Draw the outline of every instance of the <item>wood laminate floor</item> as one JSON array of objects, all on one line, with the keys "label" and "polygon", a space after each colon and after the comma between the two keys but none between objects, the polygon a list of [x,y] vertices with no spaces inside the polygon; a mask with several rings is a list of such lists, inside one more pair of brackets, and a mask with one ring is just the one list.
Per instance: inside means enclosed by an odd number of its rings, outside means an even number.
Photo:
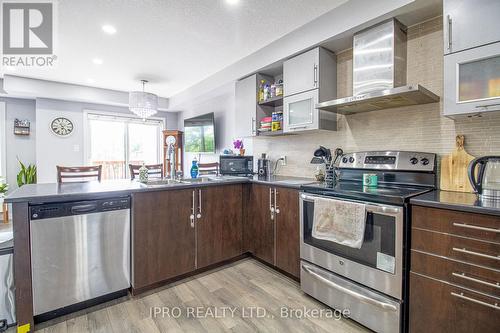
[{"label": "wood laminate floor", "polygon": [[[330,310],[325,305],[304,294],[300,289],[299,284],[253,259],[245,259],[229,265],[135,297],[127,297],[44,323],[37,325],[37,332],[49,333],[92,332],[114,333],[135,332],[155,333],[162,332],[368,332],[368,330],[351,320],[343,318],[338,320],[330,318],[289,318],[290,313],[289,309],[317,309]],[[164,315],[152,315],[156,306],[158,310],[170,311]],[[301,316],[299,311],[296,316]]]}]

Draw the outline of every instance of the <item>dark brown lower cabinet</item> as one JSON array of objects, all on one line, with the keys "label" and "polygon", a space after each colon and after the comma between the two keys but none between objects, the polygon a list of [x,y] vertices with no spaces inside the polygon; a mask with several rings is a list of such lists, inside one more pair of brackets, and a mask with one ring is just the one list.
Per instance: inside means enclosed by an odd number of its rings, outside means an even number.
[{"label": "dark brown lower cabinet", "polygon": [[201,217],[196,219],[197,245],[197,268],[200,268],[230,259],[242,254],[242,184],[235,185],[214,186],[197,189],[198,203],[198,212]]},{"label": "dark brown lower cabinet", "polygon": [[[244,248],[258,258],[298,278],[300,276],[299,267],[300,263],[299,240],[299,190],[280,187],[275,187],[258,184],[252,184],[248,194],[249,199],[244,227]],[[274,208],[275,214],[271,213]]]},{"label": "dark brown lower cabinet", "polygon": [[500,217],[474,213],[464,213],[446,209],[412,206],[410,290],[409,307],[409,328],[411,333],[448,332],[459,333],[500,332],[500,300],[498,286],[500,282],[500,274],[498,260],[500,256],[500,245],[498,237],[498,227],[500,223]]},{"label": "dark brown lower cabinet", "polygon": [[132,284],[134,289],[140,289],[154,284],[195,270],[195,233],[190,222],[190,218],[192,207],[192,188],[184,190],[175,190],[134,193],[132,197],[132,223],[133,227],[132,242],[133,273]]},{"label": "dark brown lower cabinet", "polygon": [[494,306],[500,301],[496,298],[490,297],[423,276],[410,272],[410,333],[446,332],[461,333],[481,333],[498,332],[500,328],[500,320],[499,309]]},{"label": "dark brown lower cabinet", "polygon": [[252,184],[249,195],[246,219],[244,225],[244,247],[256,257],[270,264],[274,265],[274,222],[271,218],[272,190],[271,186],[256,184]]},{"label": "dark brown lower cabinet", "polygon": [[275,265],[279,268],[291,274],[296,277],[300,277],[300,242],[299,235],[300,231],[299,210],[299,193],[296,189],[282,188],[275,188],[276,192],[276,208],[280,211],[276,215],[276,221],[275,225],[276,229],[276,260]]},{"label": "dark brown lower cabinet", "polygon": [[[250,186],[235,184],[231,185],[210,186],[180,190],[155,191],[132,194],[132,213],[133,233],[132,237],[133,265],[132,285],[134,290],[140,292],[169,279],[239,256],[245,251],[249,251],[262,260],[298,278],[299,274],[299,205],[298,190],[254,184]],[[190,217],[193,213],[194,220],[192,225]],[[245,205],[245,219],[243,214]],[[273,214],[271,208],[275,210]]]}]

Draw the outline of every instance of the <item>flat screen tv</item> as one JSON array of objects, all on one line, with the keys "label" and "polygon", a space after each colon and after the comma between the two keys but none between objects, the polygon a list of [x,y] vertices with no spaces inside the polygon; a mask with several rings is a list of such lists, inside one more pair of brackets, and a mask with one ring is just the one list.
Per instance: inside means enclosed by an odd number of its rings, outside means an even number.
[{"label": "flat screen tv", "polygon": [[215,124],[214,113],[210,113],[183,120],[184,121],[185,151],[193,153],[216,153],[215,136]]}]

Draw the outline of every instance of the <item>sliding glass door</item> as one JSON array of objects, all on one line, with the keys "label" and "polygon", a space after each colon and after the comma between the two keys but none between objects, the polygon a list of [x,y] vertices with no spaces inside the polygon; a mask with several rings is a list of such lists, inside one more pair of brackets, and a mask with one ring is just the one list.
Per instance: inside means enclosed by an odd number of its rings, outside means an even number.
[{"label": "sliding glass door", "polygon": [[103,179],[122,179],[130,177],[128,164],[159,164],[161,160],[160,154],[161,136],[161,132],[163,128],[163,123],[161,120],[151,119],[144,121],[138,119],[119,116],[112,116],[88,113],[87,118],[87,138],[88,152],[87,150],[88,161],[90,165],[103,165]]}]

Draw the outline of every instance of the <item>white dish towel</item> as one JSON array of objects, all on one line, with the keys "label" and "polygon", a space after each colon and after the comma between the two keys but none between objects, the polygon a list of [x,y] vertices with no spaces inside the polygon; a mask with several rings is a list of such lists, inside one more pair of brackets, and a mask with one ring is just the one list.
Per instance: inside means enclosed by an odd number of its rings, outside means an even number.
[{"label": "white dish towel", "polygon": [[314,198],[314,212],[312,232],[312,237],[317,239],[326,240],[354,248],[361,248],[364,237],[366,222],[366,210],[364,204],[332,199],[322,198]]}]

